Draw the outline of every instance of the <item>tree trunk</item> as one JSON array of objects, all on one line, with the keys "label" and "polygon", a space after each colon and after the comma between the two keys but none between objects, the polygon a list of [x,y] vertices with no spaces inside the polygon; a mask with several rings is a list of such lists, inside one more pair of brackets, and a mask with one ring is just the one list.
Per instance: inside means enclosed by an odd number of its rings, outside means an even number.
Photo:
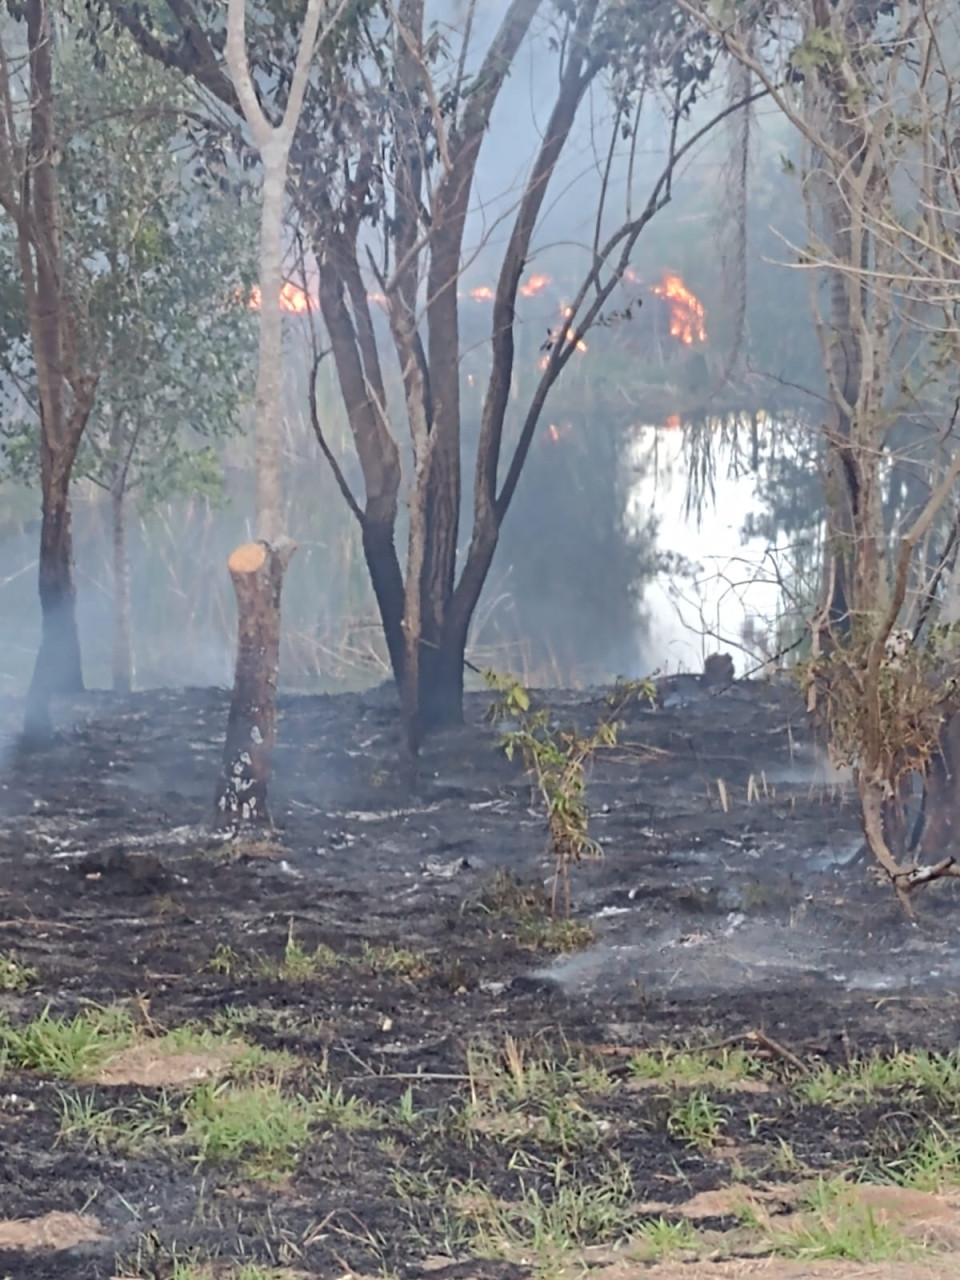
[{"label": "tree trunk", "polygon": [[495,512],[489,506],[478,521],[465,565],[445,618],[439,645],[421,647],[420,693],[422,725],[426,731],[462,723],[465,653],[471,622],[494,557],[499,537],[499,525]]},{"label": "tree trunk", "polygon": [[283,534],[284,515],[281,462],[283,349],[280,297],[283,284],[282,233],[288,144],[282,139],[273,138],[260,148],[264,171],[262,193],[259,265],[260,307],[258,370],[255,397],[255,429],[254,436],[257,519],[257,536],[271,543]]},{"label": "tree trunk", "polygon": [[446,630],[437,648],[422,644],[420,658],[419,693],[421,726],[425,732],[462,723],[466,637]]},{"label": "tree trunk", "polygon": [[216,806],[221,825],[236,830],[243,826],[267,825],[270,821],[267,800],[271,755],[276,733],[276,693],[279,662],[280,624],[280,602],[284,572],[296,548],[292,541],[284,537],[275,544],[260,542],[242,544],[227,560],[238,603],[238,645],[234,684]]},{"label": "tree trunk", "polygon": [[56,459],[43,467],[43,498],[38,580],[41,609],[41,641],[26,701],[24,732],[26,738],[40,740],[51,733],[50,700],[53,695],[83,692],[84,688],[79,640],[76,622],[69,489],[70,465]]},{"label": "tree trunk", "polygon": [[362,544],[365,561],[377,601],[393,675],[398,688],[402,688],[404,667],[404,633],[403,629],[404,585],[395,546],[393,525],[365,518],[362,527]]},{"label": "tree trunk", "polygon": [[914,855],[916,860],[922,862],[936,861],[949,856],[960,857],[960,714],[952,713],[945,721],[940,734],[939,752],[929,763],[925,776],[921,831]]},{"label": "tree trunk", "polygon": [[133,666],[131,632],[130,572],[126,538],[126,510],[124,476],[117,475],[111,487],[111,505],[113,560],[113,588],[112,686],[115,693],[129,693],[132,688]]}]

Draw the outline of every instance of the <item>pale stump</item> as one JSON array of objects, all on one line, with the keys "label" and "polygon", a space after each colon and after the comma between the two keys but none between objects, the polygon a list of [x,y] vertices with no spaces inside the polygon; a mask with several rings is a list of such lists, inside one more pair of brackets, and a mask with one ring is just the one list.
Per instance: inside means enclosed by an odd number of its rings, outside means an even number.
[{"label": "pale stump", "polygon": [[290,539],[282,538],[275,543],[253,542],[240,545],[227,560],[238,604],[238,644],[234,683],[216,805],[219,824],[236,829],[245,825],[264,825],[270,822],[267,800],[271,754],[276,735],[276,698],[279,656],[282,587],[285,570],[297,546]]}]

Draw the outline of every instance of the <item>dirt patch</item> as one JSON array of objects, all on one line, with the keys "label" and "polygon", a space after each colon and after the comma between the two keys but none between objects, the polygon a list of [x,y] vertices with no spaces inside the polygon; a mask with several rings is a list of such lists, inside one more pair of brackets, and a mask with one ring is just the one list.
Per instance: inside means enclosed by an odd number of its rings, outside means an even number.
[{"label": "dirt patch", "polygon": [[102,1226],[96,1217],[67,1212],[51,1211],[36,1218],[14,1221],[0,1221],[0,1250],[67,1250],[76,1245],[98,1241],[103,1238]]},{"label": "dirt patch", "polygon": [[108,1060],[98,1074],[97,1082],[102,1085],[137,1085],[151,1088],[182,1087],[222,1075],[227,1071],[240,1053],[240,1049],[227,1047],[196,1052],[186,1051],[160,1050],[146,1042],[118,1052]]},{"label": "dirt patch", "polygon": [[800,1183],[769,1186],[754,1186],[746,1185],[713,1188],[702,1192],[679,1204],[661,1201],[646,1202],[640,1207],[645,1213],[653,1214],[674,1213],[692,1221],[726,1218],[747,1210],[768,1221],[772,1213],[784,1213],[793,1208],[803,1188]]},{"label": "dirt patch", "polygon": [[754,1260],[740,1259],[730,1262],[694,1262],[679,1264],[654,1265],[638,1273],[637,1264],[617,1263],[608,1268],[602,1267],[592,1273],[599,1280],[652,1280],[738,1280],[749,1277],[761,1280],[766,1277],[777,1280],[954,1280],[960,1273],[960,1253],[914,1263],[901,1261],[878,1264],[860,1264],[847,1261],[798,1262],[776,1258]]}]

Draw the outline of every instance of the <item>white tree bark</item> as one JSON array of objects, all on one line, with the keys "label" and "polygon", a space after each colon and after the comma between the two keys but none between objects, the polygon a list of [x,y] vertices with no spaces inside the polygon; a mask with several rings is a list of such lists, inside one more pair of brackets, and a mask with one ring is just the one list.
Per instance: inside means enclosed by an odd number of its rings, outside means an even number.
[{"label": "white tree bark", "polygon": [[245,0],[228,0],[227,36],[225,54],[229,72],[246,120],[259,150],[263,166],[259,263],[260,299],[260,334],[255,406],[256,536],[272,545],[283,536],[285,523],[281,473],[282,389],[282,319],[281,304],[285,183],[291,144],[300,115],[325,0],[309,0],[289,95],[280,126],[272,126],[263,112],[249,68],[245,39]]}]

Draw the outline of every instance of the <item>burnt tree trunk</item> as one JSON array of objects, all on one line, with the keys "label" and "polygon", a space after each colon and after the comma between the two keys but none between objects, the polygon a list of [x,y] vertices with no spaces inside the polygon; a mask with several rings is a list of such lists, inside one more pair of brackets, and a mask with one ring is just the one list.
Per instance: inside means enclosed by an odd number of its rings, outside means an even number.
[{"label": "burnt tree trunk", "polygon": [[41,641],[26,699],[24,734],[27,739],[43,739],[51,732],[50,700],[53,695],[83,692],[84,688],[79,640],[76,621],[69,486],[71,465],[54,458],[43,469],[43,497],[38,580],[41,609]]},{"label": "burnt tree trunk", "polygon": [[439,644],[433,647],[421,647],[420,682],[421,711],[424,730],[431,730],[462,723],[465,657],[470,626],[494,557],[499,537],[499,518],[492,506],[487,509],[485,519],[478,519],[465,565],[446,614]]},{"label": "burnt tree trunk", "polygon": [[216,804],[219,823],[235,830],[243,826],[269,825],[270,820],[267,802],[271,753],[276,737],[276,695],[279,660],[281,592],[285,570],[296,548],[292,541],[283,537],[276,543],[254,542],[241,545],[230,556],[228,564],[238,603],[238,642],[235,678]]},{"label": "burnt tree trunk", "polygon": [[467,631],[449,625],[444,627],[438,644],[421,643],[419,669],[419,698],[421,727],[426,732],[463,723],[463,702],[465,655]]},{"label": "burnt tree trunk", "polygon": [[405,659],[405,644],[403,624],[404,600],[404,584],[396,549],[393,523],[375,521],[367,516],[362,522],[362,546],[365,560],[379,611],[393,676],[398,688],[402,688]]}]

